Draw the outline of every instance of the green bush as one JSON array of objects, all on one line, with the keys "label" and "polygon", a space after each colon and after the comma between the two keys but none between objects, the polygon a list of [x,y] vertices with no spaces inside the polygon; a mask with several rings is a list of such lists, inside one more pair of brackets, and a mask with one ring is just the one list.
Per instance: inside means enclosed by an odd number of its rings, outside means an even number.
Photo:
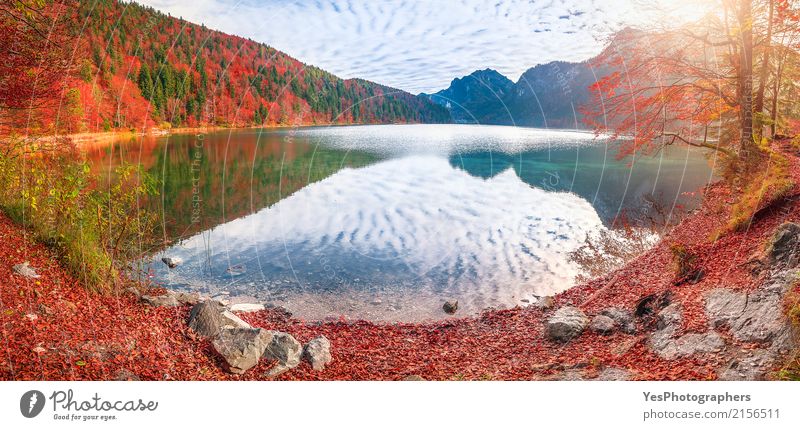
[{"label": "green bush", "polygon": [[31,143],[6,141],[5,150],[0,153],[0,207],[15,221],[28,227],[38,239],[56,250],[63,264],[68,268],[91,289],[107,291],[126,279],[120,276],[130,268],[130,264],[149,250],[156,217],[139,207],[139,201],[149,195],[156,195],[157,189],[154,179],[136,165],[123,165],[115,170],[112,181],[99,181],[70,144],[51,146],[45,150],[32,148]]}]

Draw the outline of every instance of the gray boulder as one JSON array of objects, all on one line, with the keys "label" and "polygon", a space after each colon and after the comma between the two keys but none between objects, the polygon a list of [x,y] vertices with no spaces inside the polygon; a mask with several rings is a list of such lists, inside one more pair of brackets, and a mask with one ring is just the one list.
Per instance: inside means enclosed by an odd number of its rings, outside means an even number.
[{"label": "gray boulder", "polygon": [[611,334],[614,330],[616,326],[616,322],[610,317],[605,315],[596,315],[592,320],[589,327],[594,332],[602,334]]},{"label": "gray boulder", "polygon": [[735,339],[744,342],[771,343],[774,339],[783,338],[784,334],[790,332],[789,322],[784,316],[782,310],[782,294],[768,289],[762,289],[750,294],[735,291],[728,289],[717,289],[711,291],[706,297],[705,310],[710,323],[715,327],[727,326]]},{"label": "gray boulder", "polygon": [[216,352],[224,358],[227,370],[232,373],[237,374],[241,374],[256,365],[263,354],[265,349],[272,339],[272,333],[266,330],[258,329],[235,328],[222,330],[213,341],[212,345]]},{"label": "gray boulder", "polygon": [[155,307],[176,307],[182,305],[173,294],[168,293],[161,295],[156,296],[148,295],[142,295],[140,298],[141,301],[146,304]]},{"label": "gray boulder", "polygon": [[215,301],[207,301],[198,304],[193,307],[190,313],[188,324],[189,328],[204,337],[214,337],[222,331],[226,321],[223,316],[224,307],[219,303]]},{"label": "gray boulder", "polygon": [[273,331],[271,340],[264,352],[265,358],[277,360],[278,364],[268,372],[269,376],[276,376],[284,372],[297,366],[300,362],[303,352],[303,346],[292,335],[282,332]]},{"label": "gray boulder", "polygon": [[545,327],[545,332],[547,337],[552,340],[560,342],[567,342],[581,334],[589,323],[589,319],[583,311],[578,308],[570,306],[566,306],[557,310],[547,321]]},{"label": "gray boulder", "polygon": [[649,345],[659,356],[667,360],[671,360],[698,354],[719,352],[725,347],[725,343],[723,339],[717,332],[711,331],[703,333],[691,333],[675,338],[670,337],[675,331],[671,328],[656,332],[651,336]]},{"label": "gray boulder", "polygon": [[787,222],[778,227],[771,240],[767,250],[768,257],[771,264],[790,267],[796,267],[800,261],[800,225],[791,222]]},{"label": "gray boulder", "polygon": [[165,294],[156,296],[144,294],[139,297],[142,302],[155,307],[173,307],[185,305],[194,305],[200,302],[200,295],[196,293],[177,292],[172,290],[167,290]]},{"label": "gray boulder", "polygon": [[331,345],[329,340],[324,336],[318,336],[307,343],[303,350],[303,358],[310,363],[313,369],[317,371],[321,371],[333,360],[330,351]]},{"label": "gray boulder", "polygon": [[767,377],[776,358],[774,354],[767,350],[759,349],[752,351],[744,351],[741,353],[720,370],[718,377],[720,380],[739,381],[746,381],[765,380]]},{"label": "gray boulder", "polygon": [[616,324],[623,333],[632,334],[636,333],[636,324],[632,312],[618,307],[610,307],[612,308],[607,308],[601,311],[601,315],[604,315],[613,319]]},{"label": "gray boulder", "polygon": [[250,324],[244,321],[230,311],[226,310],[222,312],[223,324],[223,328],[251,328]]}]

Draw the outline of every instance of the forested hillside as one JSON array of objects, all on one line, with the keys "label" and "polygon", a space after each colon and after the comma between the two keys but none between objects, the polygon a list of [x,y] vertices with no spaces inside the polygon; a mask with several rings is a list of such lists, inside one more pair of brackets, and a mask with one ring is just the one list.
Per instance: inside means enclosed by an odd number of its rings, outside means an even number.
[{"label": "forested hillside", "polygon": [[82,2],[66,14],[74,14],[76,60],[59,105],[39,118],[43,128],[54,127],[66,132],[99,131],[114,129],[144,129],[154,127],[288,125],[371,123],[450,122],[449,112],[424,98],[360,79],[344,80],[316,67],[307,65],[267,45],[212,30],[137,4],[108,0]]}]

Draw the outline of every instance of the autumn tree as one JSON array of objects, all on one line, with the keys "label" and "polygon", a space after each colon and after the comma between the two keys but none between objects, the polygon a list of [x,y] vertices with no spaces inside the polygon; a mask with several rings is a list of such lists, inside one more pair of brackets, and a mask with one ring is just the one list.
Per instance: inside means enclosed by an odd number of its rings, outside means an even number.
[{"label": "autumn tree", "polygon": [[653,152],[664,146],[679,143],[712,149],[734,159],[743,157],[754,149],[753,106],[753,68],[754,32],[760,35],[761,29],[754,28],[754,8],[751,0],[721,0],[720,7],[699,21],[675,27],[647,31],[628,29],[617,34],[611,44],[596,61],[595,66],[613,71],[592,86],[593,100],[583,108],[586,120],[599,133],[608,133],[612,138],[621,142],[621,155],[628,155],[638,151]]},{"label": "autumn tree", "polygon": [[0,126],[7,130],[14,128],[21,128],[30,132],[33,127],[34,114],[42,109],[57,106],[63,93],[65,80],[72,68],[69,59],[76,49],[69,14],[78,3],[71,0],[54,1],[50,0],[14,0],[0,2]]}]

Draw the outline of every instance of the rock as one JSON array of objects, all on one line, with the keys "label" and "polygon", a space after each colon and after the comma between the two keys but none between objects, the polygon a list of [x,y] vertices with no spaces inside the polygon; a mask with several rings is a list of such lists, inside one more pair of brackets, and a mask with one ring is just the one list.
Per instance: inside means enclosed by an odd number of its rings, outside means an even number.
[{"label": "rock", "polygon": [[265,349],[272,339],[272,332],[261,329],[234,328],[222,330],[213,341],[212,345],[216,352],[223,357],[226,363],[226,367],[229,372],[236,374],[241,374],[256,365],[263,354]]},{"label": "rock", "polygon": [[776,357],[772,352],[762,349],[752,351],[742,352],[719,371],[718,376],[719,380],[740,381],[745,381],[766,380]]},{"label": "rock", "polygon": [[597,333],[604,334],[611,334],[614,330],[616,326],[616,323],[611,317],[603,315],[596,315],[592,320],[589,326],[591,330]]},{"label": "rock", "polygon": [[672,303],[657,313],[657,321],[656,326],[659,331],[669,327],[680,327],[682,316],[681,308],[679,303]]},{"label": "rock", "polygon": [[139,297],[141,301],[151,306],[158,307],[172,307],[184,305],[194,305],[200,302],[201,299],[199,293],[194,293],[176,292],[168,289],[165,294],[156,296],[144,294]]},{"label": "rock", "polygon": [[227,295],[221,294],[217,294],[219,295],[216,295],[211,298],[212,300],[217,302],[224,306],[226,306],[230,305],[230,300],[229,300]]},{"label": "rock", "polygon": [[735,339],[744,342],[770,343],[775,339],[783,338],[785,334],[791,331],[790,325],[782,310],[782,294],[779,289],[767,289],[763,288],[751,294],[736,292],[729,289],[714,289],[706,297],[705,310],[710,323],[715,327],[727,326]]},{"label": "rock", "polygon": [[713,289],[705,296],[705,308],[709,322],[713,327],[717,328],[728,323],[728,321],[735,319],[743,313],[747,304],[747,299],[745,293],[738,293],[728,289]]},{"label": "rock", "polygon": [[194,292],[190,293],[184,292],[170,292],[181,305],[191,305],[193,306],[201,302],[201,297],[199,293]]},{"label": "rock", "polygon": [[210,338],[215,336],[220,333],[226,324],[226,320],[222,315],[224,308],[218,302],[212,301],[208,301],[197,304],[193,307],[190,313],[188,324],[189,328],[202,336]]},{"label": "rock", "polygon": [[636,344],[638,344],[641,339],[637,337],[633,337],[635,338],[630,338],[620,342],[614,346],[611,350],[611,352],[615,357],[619,357],[623,356],[629,352]]},{"label": "rock", "polygon": [[410,375],[403,378],[403,381],[426,381],[425,379],[418,375]]},{"label": "rock", "polygon": [[454,314],[458,309],[458,301],[450,302],[451,301],[446,301],[443,306],[442,308],[446,314]]},{"label": "rock", "polygon": [[286,370],[296,367],[300,362],[303,351],[303,346],[290,334],[282,332],[272,331],[271,341],[264,352],[265,357],[279,362],[278,366],[281,373]]},{"label": "rock", "polygon": [[241,319],[230,311],[226,310],[222,312],[223,324],[223,328],[253,328],[249,324]]},{"label": "rock", "polygon": [[576,307],[566,306],[559,309],[547,320],[545,328],[546,335],[549,339],[561,342],[566,342],[576,337],[581,334],[588,324],[589,320],[585,313]]},{"label": "rock", "polygon": [[628,370],[620,368],[604,368],[599,374],[596,379],[603,381],[627,381],[631,379],[631,374]]},{"label": "rock", "polygon": [[542,297],[538,297],[535,303],[534,304],[535,307],[543,309],[550,309],[554,307],[555,305],[555,300],[553,296],[544,296]]},{"label": "rock", "polygon": [[[720,335],[714,331],[710,331],[705,333],[695,333],[687,334],[677,338],[662,338],[657,341],[651,336],[651,348],[661,357],[667,360],[671,360],[697,354],[718,352],[722,350],[725,345],[724,341]],[[669,329],[660,331],[661,335],[665,335],[673,330]]]},{"label": "rock", "polygon": [[787,222],[778,227],[771,240],[767,248],[767,252],[771,264],[788,267],[796,267],[800,261],[800,225],[791,222]]},{"label": "rock", "polygon": [[160,260],[165,264],[171,269],[176,267],[183,262],[182,261],[181,259],[176,257],[164,257]]},{"label": "rock", "polygon": [[303,358],[309,362],[314,370],[320,371],[324,370],[325,366],[333,360],[330,351],[331,344],[325,336],[318,336],[307,343],[303,350]]},{"label": "rock", "polygon": [[257,312],[265,309],[264,304],[250,303],[238,303],[230,305],[230,311],[235,312]]},{"label": "rock", "polygon": [[37,279],[41,277],[36,271],[36,269],[30,266],[28,261],[22,262],[24,263],[14,265],[13,268],[14,272],[26,278],[31,279]]},{"label": "rock", "polygon": [[636,323],[631,312],[621,308],[615,307],[607,308],[601,311],[601,315],[604,315],[613,319],[622,332],[629,334],[633,334],[636,333]]},{"label": "rock", "polygon": [[180,306],[181,304],[174,295],[167,293],[159,296],[143,295],[139,298],[142,302],[154,307],[173,307]]}]

